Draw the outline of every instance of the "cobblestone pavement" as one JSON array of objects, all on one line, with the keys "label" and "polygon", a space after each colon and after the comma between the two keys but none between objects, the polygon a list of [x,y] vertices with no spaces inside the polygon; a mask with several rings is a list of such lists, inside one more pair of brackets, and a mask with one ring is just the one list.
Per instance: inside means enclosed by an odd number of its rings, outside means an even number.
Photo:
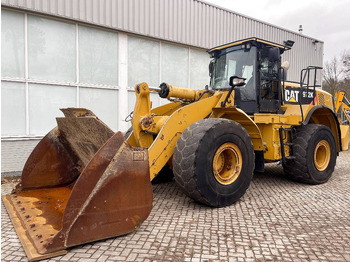
[{"label": "cobblestone pavement", "polygon": [[[350,152],[342,152],[338,158],[335,172],[329,182],[323,185],[311,186],[293,182],[284,178],[282,167],[275,165],[268,165],[264,174],[256,174],[249,189],[243,198],[235,204],[226,208],[214,209],[195,203],[181,192],[174,182],[154,186],[154,207],[149,217],[136,232],[127,235],[69,249],[67,254],[46,261],[238,261],[350,261]],[[26,257],[2,203],[1,208],[1,219],[2,261],[26,261]],[[2,185],[2,194],[9,193],[14,184],[9,183]]]}]

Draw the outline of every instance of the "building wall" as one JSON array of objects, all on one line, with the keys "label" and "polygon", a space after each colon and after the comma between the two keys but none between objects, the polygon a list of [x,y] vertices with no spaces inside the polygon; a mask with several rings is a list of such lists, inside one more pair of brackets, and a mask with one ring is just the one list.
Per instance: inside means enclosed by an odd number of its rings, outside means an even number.
[{"label": "building wall", "polygon": [[[289,79],[298,81],[300,69],[310,65],[322,65],[323,42],[316,43],[314,39],[285,30],[197,0],[85,0],[2,0],[2,83],[1,87],[2,111],[1,115],[2,127],[2,172],[17,171],[22,169],[30,148],[34,146],[32,138],[42,137],[56,125],[55,118],[63,115],[58,108],[71,107],[85,107],[90,109],[103,121],[115,131],[124,131],[131,125],[124,119],[132,111],[135,100],[134,84],[145,81],[152,86],[157,86],[162,82],[168,82],[174,85],[196,89],[202,89],[209,83],[208,70],[209,57],[205,51],[208,48],[247,37],[255,36],[279,43],[289,39],[296,42],[291,52],[287,52],[283,58],[292,62],[288,75]],[[167,102],[156,94],[151,94],[152,105],[155,107]]]},{"label": "building wall", "polygon": [[1,173],[5,175],[10,174],[14,172],[18,172],[22,171],[25,163],[30,154],[41,139],[23,139],[21,140],[8,140],[2,141],[1,146]]},{"label": "building wall", "polygon": [[294,49],[284,55],[284,59],[290,61],[289,79],[299,81],[300,70],[310,65],[322,66],[323,58],[323,42],[279,27],[275,25],[269,24],[199,0],[2,0],[3,5],[10,6],[83,22],[160,39],[206,49],[229,42],[254,36],[281,44],[288,39],[295,41]]}]

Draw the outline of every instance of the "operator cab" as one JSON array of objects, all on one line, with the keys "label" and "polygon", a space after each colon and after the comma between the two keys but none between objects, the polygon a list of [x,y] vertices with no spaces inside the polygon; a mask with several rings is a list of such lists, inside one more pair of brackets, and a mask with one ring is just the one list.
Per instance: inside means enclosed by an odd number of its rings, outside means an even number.
[{"label": "operator cab", "polygon": [[235,105],[240,108],[248,114],[252,114],[260,112],[277,113],[281,112],[281,103],[282,99],[281,86],[281,62],[280,55],[286,50],[291,48],[256,38],[250,38],[243,40],[216,47],[207,51],[213,59],[210,63],[209,67],[210,83],[210,88],[214,90],[230,90],[229,80],[231,76],[238,76],[246,79],[246,85],[239,87],[235,87]]}]

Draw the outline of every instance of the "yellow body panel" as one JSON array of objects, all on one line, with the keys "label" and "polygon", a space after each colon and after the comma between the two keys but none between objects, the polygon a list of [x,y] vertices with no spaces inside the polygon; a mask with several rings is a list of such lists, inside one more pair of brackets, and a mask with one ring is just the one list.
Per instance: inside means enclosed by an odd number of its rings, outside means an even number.
[{"label": "yellow body panel", "polygon": [[273,161],[281,159],[280,149],[280,145],[278,131],[279,125],[271,124],[260,124],[258,125],[262,134],[262,138],[264,142],[265,147],[264,154],[264,159],[269,161]]},{"label": "yellow body panel", "polygon": [[[282,107],[285,112],[284,114],[278,114],[260,113],[254,114],[254,121],[260,129],[265,148],[264,153],[264,157],[265,161],[270,162],[276,161],[282,159],[281,150],[281,146],[279,134],[279,128],[289,128],[293,126],[299,125],[302,120],[301,113],[300,105],[288,104]],[[303,111],[306,115],[313,106],[306,105],[302,105]],[[285,138],[284,142],[288,142],[289,138],[289,134],[286,132],[283,133]],[[285,156],[289,156],[289,147],[285,145]]]},{"label": "yellow body panel", "polygon": [[182,107],[182,104],[179,102],[172,102],[155,108],[151,110],[151,115],[156,115],[169,116],[174,112],[181,107]]},{"label": "yellow body panel", "polygon": [[333,102],[331,94],[328,93],[328,92],[318,89],[316,89],[316,105],[321,105],[326,106],[331,109],[333,109]]},{"label": "yellow body panel", "polygon": [[[272,162],[277,161],[282,159],[281,150],[281,146],[279,134],[279,130],[281,127],[284,128],[288,128],[292,127],[290,125],[278,124],[269,124],[259,123],[258,126],[261,132],[264,143],[265,150],[264,151],[264,158],[266,162]],[[284,142],[288,142],[290,138],[288,133],[283,131],[284,139],[285,137]],[[289,148],[290,147],[286,146],[284,148],[285,152],[285,156],[289,156]]]},{"label": "yellow body panel", "polygon": [[346,93],[342,92],[337,91],[335,95],[336,100],[335,103],[335,112],[338,112],[341,105],[342,105],[345,94]]},{"label": "yellow body panel", "polygon": [[349,125],[340,125],[341,133],[342,149],[343,151],[348,150],[349,146]]}]

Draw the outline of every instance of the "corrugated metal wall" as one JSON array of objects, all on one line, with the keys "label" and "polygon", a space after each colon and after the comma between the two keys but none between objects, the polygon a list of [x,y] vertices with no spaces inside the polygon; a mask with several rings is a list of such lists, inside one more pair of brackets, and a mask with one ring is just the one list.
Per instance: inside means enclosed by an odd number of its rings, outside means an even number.
[{"label": "corrugated metal wall", "polygon": [[253,36],[269,40],[280,44],[289,39],[295,41],[293,49],[284,55],[284,59],[290,60],[291,66],[288,79],[298,81],[301,69],[309,65],[317,65],[322,66],[323,58],[323,42],[314,43],[314,39],[253,19],[198,0],[1,0],[3,5],[71,19],[115,29],[160,39],[203,48],[209,48],[232,41]]}]

